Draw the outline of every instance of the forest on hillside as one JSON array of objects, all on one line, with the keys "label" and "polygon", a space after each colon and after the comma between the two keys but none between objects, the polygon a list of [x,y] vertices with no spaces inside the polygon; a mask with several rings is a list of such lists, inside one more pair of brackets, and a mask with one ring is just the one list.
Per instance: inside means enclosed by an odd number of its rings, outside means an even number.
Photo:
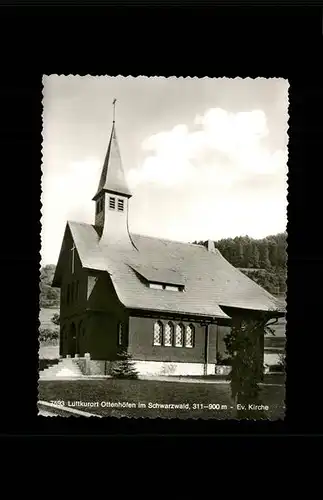
[{"label": "forest on hillside", "polygon": [[[224,257],[234,266],[238,268],[248,276],[271,293],[276,294],[284,294],[286,290],[287,266],[287,237],[286,233],[280,233],[261,239],[255,239],[245,236],[223,239],[214,242],[216,246]],[[206,243],[202,241],[196,241],[193,243],[202,244]]]},{"label": "forest on hillside", "polygon": [[40,283],[40,308],[58,308],[60,303],[60,290],[57,288],[52,288],[51,285],[55,272],[56,266],[52,264],[45,266],[41,268]]},{"label": "forest on hillside", "polygon": [[[253,239],[247,236],[223,239],[214,242],[216,246],[224,257],[233,265],[241,270],[245,274],[272,294],[283,294],[286,292],[287,258],[286,249],[287,245],[286,238],[286,233],[281,233],[276,235],[268,236],[262,239]],[[60,290],[51,286],[56,266],[52,264],[41,267],[40,292],[40,307],[45,308],[55,308],[59,307],[60,299]],[[202,241],[195,241],[194,244],[206,244]]]}]

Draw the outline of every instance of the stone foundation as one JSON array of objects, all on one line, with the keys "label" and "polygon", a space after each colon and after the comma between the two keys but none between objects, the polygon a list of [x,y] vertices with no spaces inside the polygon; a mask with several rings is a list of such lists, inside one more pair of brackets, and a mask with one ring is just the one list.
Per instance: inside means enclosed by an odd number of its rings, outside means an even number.
[{"label": "stone foundation", "polygon": [[[146,376],[201,376],[205,375],[205,365],[201,363],[173,362],[143,361],[137,361],[133,360],[132,362],[139,375]],[[110,375],[112,367],[119,362],[115,361],[93,360],[88,356],[74,359],[84,376],[85,375]],[[221,374],[225,375],[229,372],[231,367],[222,366],[218,366],[212,363],[207,365],[207,375]]]},{"label": "stone foundation", "polygon": [[[140,375],[161,376],[204,376],[204,364],[200,363],[171,362],[142,361],[134,361],[134,365]],[[208,364],[207,369],[207,375],[215,374],[215,364]]]}]

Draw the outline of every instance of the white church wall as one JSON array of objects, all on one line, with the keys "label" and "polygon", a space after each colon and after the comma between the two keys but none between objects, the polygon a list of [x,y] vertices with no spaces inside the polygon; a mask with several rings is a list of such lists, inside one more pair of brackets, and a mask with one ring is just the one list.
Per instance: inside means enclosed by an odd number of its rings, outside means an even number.
[{"label": "white church wall", "polygon": [[[204,364],[200,363],[171,362],[143,361],[134,361],[135,366],[140,375],[161,376],[204,376]],[[215,374],[215,364],[208,364],[207,369],[207,375]]]}]

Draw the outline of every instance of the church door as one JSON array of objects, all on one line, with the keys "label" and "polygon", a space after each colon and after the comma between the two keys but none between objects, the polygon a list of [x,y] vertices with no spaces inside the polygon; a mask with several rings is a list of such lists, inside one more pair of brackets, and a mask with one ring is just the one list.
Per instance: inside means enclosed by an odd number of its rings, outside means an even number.
[{"label": "church door", "polygon": [[74,323],[72,323],[70,327],[69,336],[69,345],[68,354],[69,354],[73,357],[75,356],[76,352],[76,336],[77,332],[76,331],[76,327]]},{"label": "church door", "polygon": [[76,333],[75,346],[75,350],[76,354],[80,354],[80,325],[76,326]]}]

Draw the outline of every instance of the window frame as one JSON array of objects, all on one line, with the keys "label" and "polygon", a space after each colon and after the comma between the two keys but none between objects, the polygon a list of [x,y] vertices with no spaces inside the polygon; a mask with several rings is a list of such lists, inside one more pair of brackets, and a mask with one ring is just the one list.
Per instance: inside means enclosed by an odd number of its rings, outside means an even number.
[{"label": "window frame", "polygon": [[[117,201],[117,211],[120,212],[124,212],[124,199],[120,198],[118,198]],[[119,207],[121,206],[122,208]]]},{"label": "window frame", "polygon": [[[154,322],[153,331],[153,346],[157,347],[161,347],[163,346],[164,328],[162,321],[158,320]],[[159,333],[160,337],[160,343],[156,343],[155,339],[156,329],[157,326],[160,327]]]},{"label": "window frame", "polygon": [[150,282],[149,284],[149,288],[157,290],[163,290],[163,285],[158,283]]},{"label": "window frame", "polygon": [[[190,349],[194,348],[195,344],[195,328],[193,324],[191,322],[188,326],[187,324],[185,329],[184,336],[184,347]],[[187,332],[190,327],[191,331],[191,345],[188,345],[187,338]]]},{"label": "window frame", "polygon": [[109,210],[116,210],[116,197],[110,196],[109,197]]},{"label": "window frame", "polygon": [[[184,346],[185,328],[184,324],[180,322],[176,324],[175,333],[174,346],[178,348],[183,348]],[[178,344],[177,341],[177,334],[179,328],[181,335],[181,344]]]},{"label": "window frame", "polygon": [[[174,343],[174,325],[172,321],[168,321],[165,326],[164,331],[163,340],[163,344],[162,342],[163,347],[173,347]],[[166,335],[169,333],[170,335],[170,342],[166,344]],[[169,332],[167,330],[169,327]]]}]

